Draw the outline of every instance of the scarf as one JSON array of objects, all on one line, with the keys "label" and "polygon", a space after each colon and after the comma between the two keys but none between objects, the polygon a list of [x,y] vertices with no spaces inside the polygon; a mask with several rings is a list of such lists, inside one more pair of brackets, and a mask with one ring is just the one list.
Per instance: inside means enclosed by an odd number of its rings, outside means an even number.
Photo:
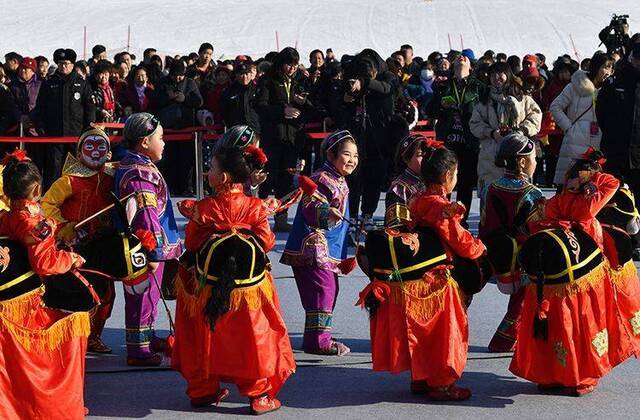
[{"label": "scarf", "polygon": [[502,88],[496,88],[493,84],[490,88],[490,96],[494,103],[497,117],[500,126],[505,126],[511,128],[517,128],[518,123],[517,118],[517,110],[515,106],[516,99],[513,97],[505,94]]},{"label": "scarf", "polygon": [[113,91],[111,87],[108,82],[100,85],[100,89],[102,90],[103,96],[103,109],[112,113],[115,108],[115,104]]}]

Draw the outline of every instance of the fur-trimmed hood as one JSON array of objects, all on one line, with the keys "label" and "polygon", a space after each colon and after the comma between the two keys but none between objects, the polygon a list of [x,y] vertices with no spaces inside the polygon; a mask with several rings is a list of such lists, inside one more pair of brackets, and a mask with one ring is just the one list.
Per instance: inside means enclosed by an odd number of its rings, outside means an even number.
[{"label": "fur-trimmed hood", "polygon": [[595,86],[592,81],[588,77],[588,73],[582,70],[578,70],[571,76],[571,82],[576,92],[579,96],[591,96],[596,90]]}]

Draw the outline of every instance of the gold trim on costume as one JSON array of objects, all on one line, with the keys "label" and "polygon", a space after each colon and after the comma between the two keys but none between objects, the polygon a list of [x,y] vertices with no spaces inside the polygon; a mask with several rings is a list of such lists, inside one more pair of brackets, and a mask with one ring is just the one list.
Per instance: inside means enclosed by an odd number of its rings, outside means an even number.
[{"label": "gold trim on costume", "polygon": [[597,333],[592,341],[592,345],[593,345],[599,357],[601,357],[608,352],[608,332],[606,328],[601,331]]},{"label": "gold trim on costume", "polygon": [[640,311],[636,311],[634,315],[629,321],[632,327],[633,333],[635,336],[640,335]]},{"label": "gold trim on costume", "polygon": [[6,290],[7,289],[20,283],[25,280],[34,275],[34,271],[30,271],[20,276],[15,279],[8,282],[2,285],[0,285],[0,291]]},{"label": "gold trim on costume", "polygon": [[562,367],[566,367],[567,363],[567,355],[568,353],[566,349],[561,341],[557,341],[554,345],[553,349],[556,356],[556,358],[558,362]]}]

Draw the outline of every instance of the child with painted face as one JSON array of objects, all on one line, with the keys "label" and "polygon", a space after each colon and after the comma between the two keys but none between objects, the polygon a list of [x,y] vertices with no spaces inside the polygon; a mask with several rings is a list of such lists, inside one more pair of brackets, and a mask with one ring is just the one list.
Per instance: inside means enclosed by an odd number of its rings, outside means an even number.
[{"label": "child with painted face", "polygon": [[349,191],[345,177],[353,172],[358,164],[358,151],[355,140],[347,130],[336,132],[328,136],[321,145],[327,159],[323,166],[310,177],[317,185],[317,191],[311,196],[305,195],[298,207],[292,230],[288,238],[281,262],[292,267],[306,316],[303,344],[304,351],[308,353],[341,356],[351,351],[345,344],[332,339],[331,332],[333,314],[338,292],[338,275],[346,270],[342,262],[346,257],[348,224],[344,222],[344,216],[348,214],[348,197]]},{"label": "child with painted face", "polygon": [[[283,321],[276,289],[266,262],[266,255],[274,246],[275,238],[267,220],[267,211],[259,198],[247,196],[242,187],[249,179],[251,173],[264,167],[266,155],[253,144],[242,148],[227,144],[215,150],[207,177],[209,184],[217,193],[214,197],[208,197],[196,202],[187,226],[185,244],[188,251],[176,281],[177,296],[176,317],[176,344],[172,353],[172,365],[187,379],[187,394],[193,406],[207,406],[216,404],[228,396],[229,390],[220,387],[220,381],[235,383],[241,394],[251,399],[251,414],[261,414],[279,409],[280,403],[276,396],[282,385],[296,368],[286,326]],[[186,268],[186,261],[191,253],[197,255],[195,267]]]},{"label": "child with painted face", "polygon": [[[42,199],[42,206],[44,214],[58,223],[57,238],[68,243],[75,243],[98,238],[113,231],[112,221],[108,212],[90,221],[80,230],[74,229],[77,223],[107,207],[112,203],[111,194],[113,186],[114,165],[106,162],[111,158],[110,138],[101,128],[93,127],[81,135],[77,144],[75,155],[68,155],[60,178],[55,181]],[[92,332],[88,344],[88,351],[98,353],[111,353],[111,349],[103,343],[100,337],[106,321],[110,316],[115,298],[114,282],[108,281],[106,293],[100,297],[102,303],[91,317]]]},{"label": "child with painted face", "polygon": [[84,360],[89,332],[89,317],[87,312],[67,313],[45,307],[43,300],[44,289],[38,276],[46,282],[48,276],[63,274],[84,264],[84,259],[77,254],[57,248],[55,234],[57,222],[44,216],[39,203],[42,185],[42,178],[36,166],[23,151],[18,150],[7,157],[2,163],[5,167],[2,175],[4,191],[10,202],[10,209],[0,217],[0,235],[18,243],[26,249],[26,258],[16,252],[3,258],[3,271],[11,272],[18,259],[27,258],[32,271],[0,285],[0,341],[2,345],[2,356],[0,366],[0,418],[29,418],[33,417],[83,419],[85,414],[83,391]]}]

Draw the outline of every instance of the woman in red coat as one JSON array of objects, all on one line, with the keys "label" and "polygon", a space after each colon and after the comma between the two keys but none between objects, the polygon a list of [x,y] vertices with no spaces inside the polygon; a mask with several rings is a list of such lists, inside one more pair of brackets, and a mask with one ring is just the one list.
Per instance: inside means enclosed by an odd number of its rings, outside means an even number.
[{"label": "woman in red coat", "polygon": [[[465,367],[468,349],[468,329],[466,309],[463,303],[463,293],[450,272],[451,265],[440,265],[428,270],[421,279],[396,281],[373,274],[373,282],[360,296],[364,300],[371,291],[379,303],[370,324],[372,346],[373,370],[397,373],[410,369],[412,378],[411,389],[413,393],[425,393],[430,399],[438,401],[465,400],[471,397],[471,390],[455,386]],[[450,259],[455,256],[476,260],[486,251],[485,246],[460,224],[465,212],[464,206],[458,203],[451,203],[446,196],[454,189],[457,179],[457,160],[454,153],[438,145],[432,145],[425,148],[422,166],[422,175],[427,189],[414,200],[409,209],[414,225],[431,229],[439,236]]]},{"label": "woman in red coat", "polygon": [[[267,264],[260,269],[253,270],[257,260],[268,261],[265,255],[275,245],[275,235],[271,232],[267,219],[267,211],[259,198],[245,196],[243,186],[253,170],[264,165],[266,158],[259,148],[249,145],[246,149],[220,148],[214,155],[208,177],[210,185],[218,193],[196,203],[189,215],[190,220],[186,229],[186,247],[189,252],[209,255],[196,261],[196,266],[189,271],[183,269],[176,282],[178,297],[176,313],[176,343],[173,352],[173,367],[180,371],[188,382],[187,393],[193,406],[206,406],[218,403],[228,395],[228,390],[219,387],[221,381],[235,383],[241,394],[250,397],[252,414],[261,414],[279,409],[280,405],[276,395],[290,374],[296,370],[286,326],[282,318],[278,296]],[[251,246],[253,257],[215,258],[215,251],[224,247],[224,240],[232,237]],[[236,275],[244,269],[251,273],[243,279]],[[212,267],[223,274],[211,276]]]}]

